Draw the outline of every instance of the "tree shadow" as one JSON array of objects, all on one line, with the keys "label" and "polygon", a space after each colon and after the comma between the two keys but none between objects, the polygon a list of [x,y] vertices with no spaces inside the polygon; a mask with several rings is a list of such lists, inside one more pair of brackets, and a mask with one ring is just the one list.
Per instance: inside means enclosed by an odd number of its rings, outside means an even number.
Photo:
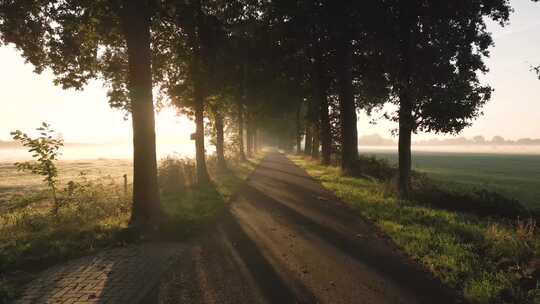
[{"label": "tree shadow", "polygon": [[[286,203],[271,197],[252,186],[246,185],[242,192],[245,198],[258,209],[270,212],[311,232],[351,257],[369,266],[415,294],[426,303],[456,303],[457,295],[438,280],[434,278],[419,267],[416,263],[406,260],[404,256],[396,253],[394,249],[380,239],[365,239],[356,237],[354,226],[350,231],[343,231],[336,227],[320,223],[300,212]],[[338,221],[342,219],[347,226],[352,226],[359,219],[354,220],[351,215],[350,210],[342,209],[343,212],[333,212],[332,216],[337,216]],[[324,207],[321,211],[327,212],[331,208]],[[339,209],[337,205],[331,204],[333,209]],[[321,205],[316,201],[313,205]],[[343,215],[349,213],[348,217]]]},{"label": "tree shadow", "polygon": [[[245,293],[253,293],[253,290],[245,291],[247,285],[253,285],[267,303],[316,303],[315,298],[308,290],[296,281],[294,291],[290,285],[291,279],[278,272],[257,244],[248,234],[229,209],[225,208],[213,224],[205,227],[205,233],[199,235],[188,242],[188,250],[163,278],[159,287],[153,289],[144,299],[144,303],[175,303],[180,299],[189,299],[189,303],[205,303],[205,293],[212,292],[213,296],[226,303],[244,303]],[[212,193],[221,198],[223,204],[227,204],[214,185]],[[239,190],[244,189],[245,184]]]}]

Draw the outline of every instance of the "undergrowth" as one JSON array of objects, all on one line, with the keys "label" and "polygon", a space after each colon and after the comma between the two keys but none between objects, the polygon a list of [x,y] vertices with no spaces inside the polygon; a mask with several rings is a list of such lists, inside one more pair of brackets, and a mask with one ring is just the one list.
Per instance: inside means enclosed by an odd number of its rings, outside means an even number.
[{"label": "undergrowth", "polygon": [[[64,188],[58,190],[58,214],[53,214],[53,202],[46,190],[37,190],[20,197],[14,197],[14,201],[9,203],[9,207],[0,211],[0,304],[5,299],[12,299],[22,284],[31,279],[33,273],[69,258],[85,255],[106,247],[119,246],[129,243],[141,241],[141,237],[128,228],[129,219],[131,214],[132,190],[131,184],[118,183],[118,177],[104,176],[100,178],[90,178],[83,172],[80,176],[66,183]],[[178,240],[191,236],[206,224],[211,222],[225,208],[226,204],[261,158],[260,155],[246,162],[240,162],[234,159],[228,161],[229,168],[225,170],[218,170],[215,158],[208,158],[208,169],[213,182],[206,185],[197,185],[195,181],[195,167],[193,160],[170,157],[161,160],[159,170],[162,208],[166,217],[162,229],[172,231]]]},{"label": "undergrowth", "polygon": [[[423,173],[412,171],[412,182],[411,197],[414,201],[425,204],[429,206],[452,211],[464,212],[486,217],[492,216],[514,219],[521,217],[530,217],[534,215],[531,211],[524,207],[518,200],[507,197],[497,192],[485,189],[457,189],[445,186],[440,183],[436,182]],[[380,159],[373,156],[360,156],[356,162],[351,175],[356,177],[373,178],[385,184],[386,188],[389,192],[397,192],[397,179],[398,171],[397,167],[385,159]]]}]

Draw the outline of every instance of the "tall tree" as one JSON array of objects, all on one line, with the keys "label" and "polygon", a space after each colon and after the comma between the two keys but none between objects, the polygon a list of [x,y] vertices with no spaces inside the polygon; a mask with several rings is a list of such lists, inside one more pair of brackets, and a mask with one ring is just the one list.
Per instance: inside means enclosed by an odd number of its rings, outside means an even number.
[{"label": "tall tree", "polygon": [[133,127],[133,142],[134,152],[133,159],[134,165],[132,222],[146,223],[154,220],[159,216],[160,204],[157,176],[156,143],[155,136],[155,123],[152,92],[152,82],[150,36],[150,28],[151,8],[147,0],[125,1],[120,12],[126,42],[128,57],[128,86]]},{"label": "tall tree", "polygon": [[21,51],[24,58],[35,66],[35,71],[39,73],[49,67],[56,77],[55,82],[66,88],[82,89],[91,79],[103,78],[110,88],[109,97],[111,106],[123,108],[131,113],[133,126],[134,178],[132,223],[146,225],[158,220],[160,213],[160,203],[157,179],[153,102],[152,97],[152,68],[150,42],[152,38],[150,29],[157,7],[147,0],[119,1],[36,0],[38,1],[1,1],[0,6],[0,28],[1,38],[4,43],[12,43]]},{"label": "tall tree", "polygon": [[397,98],[391,99],[400,107],[392,118],[399,122],[399,190],[402,197],[407,198],[410,192],[411,164],[411,134],[420,131],[442,133],[457,133],[470,124],[474,118],[481,114],[480,109],[489,100],[492,89],[480,83],[478,73],[484,73],[488,70],[483,61],[489,54],[488,49],[492,44],[491,34],[486,30],[486,18],[490,18],[503,25],[508,20],[510,8],[507,0],[463,2],[439,2],[398,0],[386,3],[387,17],[381,36],[392,40],[386,45],[389,66],[388,70],[393,86],[393,92]]}]

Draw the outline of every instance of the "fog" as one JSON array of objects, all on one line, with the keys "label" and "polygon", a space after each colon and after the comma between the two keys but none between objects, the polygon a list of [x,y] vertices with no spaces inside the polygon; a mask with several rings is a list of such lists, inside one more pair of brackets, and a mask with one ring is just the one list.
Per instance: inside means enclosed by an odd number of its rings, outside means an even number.
[{"label": "fog", "polygon": [[[493,154],[521,154],[540,155],[540,145],[486,145],[438,145],[434,146],[424,145],[412,145],[412,151],[422,152],[445,153],[482,153]],[[388,152],[396,152],[397,154],[398,149],[397,145],[391,146],[365,146],[359,145],[359,151]]]},{"label": "fog", "polygon": [[[104,159],[122,159],[131,160],[133,151],[131,144],[127,143],[123,144],[118,143],[116,144],[90,145],[68,145],[61,148],[61,153],[60,160],[81,160]],[[168,155],[174,154],[183,157],[194,157],[195,153],[194,145],[170,144],[157,145],[157,155],[158,159],[162,158]],[[0,163],[5,162],[27,161],[31,159],[31,154],[25,148],[19,147],[5,147],[0,149]],[[208,148],[208,152],[212,153],[214,149]]]},{"label": "fog", "polygon": [[[132,146],[128,143],[124,144],[88,145],[68,145],[62,148],[61,153],[60,160],[81,160],[104,159],[121,159],[132,160]],[[413,151],[421,152],[444,153],[483,153],[514,154],[527,154],[540,155],[540,146],[523,145],[503,146],[457,146],[432,146],[418,145],[412,147]],[[170,144],[158,144],[157,149],[158,160],[168,155],[177,155],[183,157],[194,157],[195,152],[194,145]],[[23,161],[31,159],[31,154],[25,149],[21,147],[4,147],[0,149],[0,163]],[[359,145],[360,152],[397,152],[397,146],[377,146]],[[207,153],[214,153],[214,147],[211,145],[207,145]]]}]

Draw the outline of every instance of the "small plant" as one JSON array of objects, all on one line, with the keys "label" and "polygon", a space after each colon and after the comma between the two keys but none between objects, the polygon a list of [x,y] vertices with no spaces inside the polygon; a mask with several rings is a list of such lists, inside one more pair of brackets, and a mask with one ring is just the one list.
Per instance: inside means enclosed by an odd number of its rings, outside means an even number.
[{"label": "small plant", "polygon": [[60,147],[63,146],[63,139],[55,134],[50,125],[44,122],[40,125],[42,126],[36,129],[39,133],[39,137],[33,138],[19,130],[10,133],[12,134],[14,140],[18,141],[24,146],[29,148],[28,152],[32,153],[32,157],[36,160],[32,162],[20,162],[14,163],[18,170],[23,171],[29,171],[34,174],[40,175],[44,177],[43,181],[45,182],[50,189],[54,204],[53,211],[55,215],[58,213],[59,203],[56,193],[56,188],[58,173],[56,162],[60,153],[59,152]]},{"label": "small plant", "polygon": [[539,79],[540,79],[540,66],[533,66],[532,68],[531,66],[531,71],[533,71],[537,74]]}]

